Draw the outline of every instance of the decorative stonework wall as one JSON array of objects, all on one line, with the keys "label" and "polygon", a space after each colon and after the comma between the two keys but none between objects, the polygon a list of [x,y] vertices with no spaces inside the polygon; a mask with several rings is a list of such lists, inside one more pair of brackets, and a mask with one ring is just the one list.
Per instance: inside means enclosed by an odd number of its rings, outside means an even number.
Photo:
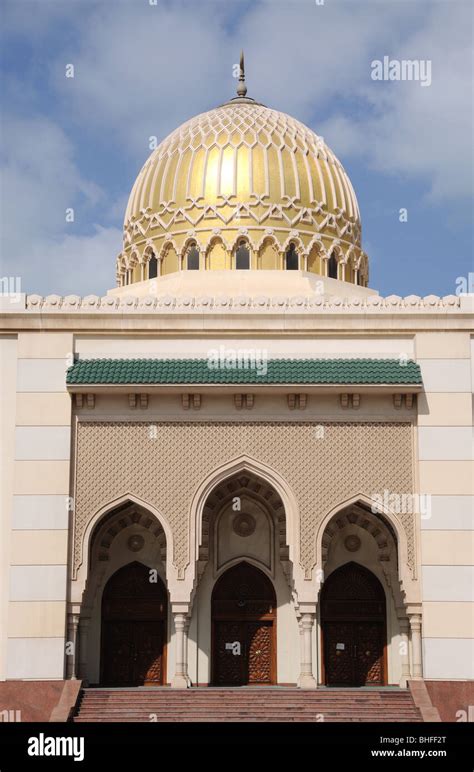
[{"label": "decorative stonework wall", "polygon": [[[329,422],[324,424],[304,422],[166,422],[162,423],[85,421],[78,423],[75,484],[74,572],[82,562],[82,542],[85,530],[95,513],[120,496],[131,494],[153,506],[166,517],[173,532],[174,546],[172,561],[182,574],[193,553],[189,542],[191,502],[198,488],[216,469],[242,455],[247,455],[271,468],[284,479],[293,491],[300,508],[300,563],[307,574],[315,564],[315,539],[317,526],[326,514],[346,500],[358,494],[409,493],[413,491],[412,427],[410,423],[368,422],[357,423]],[[407,535],[409,568],[414,569],[414,516],[408,513],[399,515]]]}]

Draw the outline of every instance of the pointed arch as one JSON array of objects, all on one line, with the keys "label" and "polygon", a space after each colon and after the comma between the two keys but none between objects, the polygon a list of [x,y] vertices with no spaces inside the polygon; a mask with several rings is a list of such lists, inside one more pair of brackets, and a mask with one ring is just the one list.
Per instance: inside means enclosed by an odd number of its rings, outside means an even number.
[{"label": "pointed arch", "polygon": [[144,251],[143,256],[144,275],[144,279],[152,279],[157,277],[158,273],[158,261],[155,250],[153,244],[148,243]]},{"label": "pointed arch", "polygon": [[380,502],[363,493],[359,493],[340,502],[330,510],[319,524],[316,533],[315,550],[316,564],[320,570],[323,564],[323,538],[327,525],[341,513],[353,505],[360,505],[367,508],[387,526],[388,525],[395,537],[397,549],[397,565],[399,581],[407,597],[414,595],[419,596],[419,585],[412,578],[408,562],[408,543],[406,531],[397,515],[386,508],[381,506]]},{"label": "pointed arch", "polygon": [[285,270],[301,270],[301,259],[302,255],[301,251],[298,251],[296,243],[294,240],[291,240],[288,247],[285,252]]},{"label": "pointed arch", "polygon": [[[276,594],[273,577],[267,568],[256,561],[251,557],[245,556],[245,558],[239,557],[234,559],[219,570],[216,575],[212,591],[212,595],[214,598],[218,595],[220,590],[225,586],[225,581],[236,574],[241,570],[249,568],[255,576],[260,578],[261,587],[264,587],[268,595],[276,604]],[[258,590],[258,585],[252,584],[252,590]]]},{"label": "pointed arch", "polygon": [[[180,265],[183,270],[196,270],[201,268],[200,262],[201,258],[202,248],[196,237],[190,235],[185,241],[182,247],[179,257]],[[196,256],[194,253],[194,249],[197,253],[197,268],[195,267],[196,261]],[[191,255],[191,261],[189,260]]]},{"label": "pointed arch", "polygon": [[199,548],[202,543],[203,535],[202,531],[204,507],[209,496],[218,485],[229,478],[241,472],[250,472],[261,478],[276,490],[284,505],[287,527],[287,536],[289,551],[289,558],[295,568],[299,565],[299,510],[296,497],[291,488],[283,477],[275,470],[247,455],[243,455],[217,468],[207,476],[196,491],[191,502],[190,513],[191,540],[194,547],[194,559],[192,568],[195,572],[195,562],[199,557]]},{"label": "pointed arch", "polygon": [[237,239],[233,252],[234,256],[234,264],[236,270],[249,270],[251,266],[252,255],[249,241],[246,236],[242,236]]},{"label": "pointed arch", "polygon": [[[127,503],[135,504],[149,512],[160,524],[165,534],[167,551],[170,557],[174,554],[173,533],[169,523],[165,516],[154,507],[147,502],[130,493],[128,493],[110,501],[95,512],[89,521],[83,535],[81,545],[81,553],[80,560],[74,572],[73,579],[85,585],[88,569],[88,563],[87,556],[89,555],[92,538],[100,521],[104,519],[114,510]],[[167,560],[167,573],[168,571],[172,560]]]},{"label": "pointed arch", "polygon": [[336,250],[332,248],[330,255],[327,266],[328,266],[328,278],[337,279],[339,278],[339,261]]},{"label": "pointed arch", "polygon": [[[355,561],[347,561],[330,573],[323,585],[320,600],[320,614],[323,649],[322,667],[323,681],[327,686],[385,686],[388,682],[387,651],[387,601],[386,590],[374,572],[365,566]],[[338,641],[345,641],[341,645]]]},{"label": "pointed arch", "polygon": [[294,243],[297,249],[299,255],[303,255],[306,251],[302,240],[298,233],[299,232],[291,231],[283,243],[281,248],[283,252],[286,252],[291,242],[295,242]]}]

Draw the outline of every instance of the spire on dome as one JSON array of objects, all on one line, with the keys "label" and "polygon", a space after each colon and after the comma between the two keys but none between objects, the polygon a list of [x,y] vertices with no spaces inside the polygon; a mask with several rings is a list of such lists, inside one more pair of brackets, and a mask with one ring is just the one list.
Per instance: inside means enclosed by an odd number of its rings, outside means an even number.
[{"label": "spire on dome", "polygon": [[244,57],[244,53],[242,49],[240,57],[240,65],[239,84],[237,88],[237,93],[238,97],[245,97],[247,93],[247,88],[245,82],[245,72]]}]

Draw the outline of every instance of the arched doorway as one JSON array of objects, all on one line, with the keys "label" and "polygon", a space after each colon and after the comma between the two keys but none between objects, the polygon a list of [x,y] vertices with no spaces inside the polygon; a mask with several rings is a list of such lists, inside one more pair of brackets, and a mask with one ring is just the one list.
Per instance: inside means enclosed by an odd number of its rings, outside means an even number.
[{"label": "arched doorway", "polygon": [[150,569],[141,563],[133,562],[116,571],[110,578],[105,587],[102,599],[101,652],[101,684],[112,686],[160,685],[164,683],[166,642],[167,596],[165,585],[158,576],[155,581],[150,581]]},{"label": "arched doorway", "polygon": [[323,585],[321,597],[321,622],[323,641],[323,663],[324,683],[329,686],[379,686],[387,684],[386,649],[386,614],[385,593],[381,584],[372,572],[357,563],[349,562],[332,572]]},{"label": "arched doorway", "polygon": [[216,583],[212,596],[212,683],[220,686],[269,685],[276,683],[276,600],[275,591],[272,583],[263,572],[246,562],[241,562],[224,573]]}]

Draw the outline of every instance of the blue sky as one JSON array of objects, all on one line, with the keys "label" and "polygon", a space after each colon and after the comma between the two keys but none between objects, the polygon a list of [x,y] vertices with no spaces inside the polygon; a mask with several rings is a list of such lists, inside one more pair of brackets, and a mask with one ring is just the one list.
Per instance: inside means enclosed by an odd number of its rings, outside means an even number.
[{"label": "blue sky", "polygon": [[[370,258],[370,284],[384,294],[454,294],[457,279],[473,270],[472,194],[473,190],[472,3],[462,0],[325,0],[322,6],[314,0],[199,0],[82,0],[1,0],[2,131],[0,236],[1,242],[1,275],[21,277],[22,291],[44,294],[103,294],[115,284],[115,258],[121,248],[121,230],[127,198],[137,173],[148,156],[150,135],[161,139],[188,118],[226,101],[236,90],[231,70],[244,46],[249,96],[298,118],[322,136],[342,161],[354,185],[362,215],[363,245]],[[419,82],[379,82],[371,80],[371,61],[384,58],[431,60],[432,85],[424,88]],[[65,209],[74,207],[75,222],[66,222]],[[66,64],[74,64],[74,78],[65,78]],[[399,209],[408,209],[408,222],[399,222]]]}]

